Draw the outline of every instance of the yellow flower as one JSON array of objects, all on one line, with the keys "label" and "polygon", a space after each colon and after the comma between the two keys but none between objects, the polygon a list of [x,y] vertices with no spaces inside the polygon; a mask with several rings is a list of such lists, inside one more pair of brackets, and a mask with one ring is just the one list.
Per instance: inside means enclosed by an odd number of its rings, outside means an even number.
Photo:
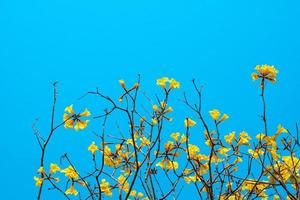
[{"label": "yellow flower", "polygon": [[212,147],[213,144],[212,143],[210,139],[208,139],[205,141],[205,145],[209,146],[207,147]]},{"label": "yellow flower", "polygon": [[178,162],[169,160],[169,159],[166,158],[156,164],[156,166],[163,168],[161,169],[176,170],[178,167]]},{"label": "yellow flower", "polygon": [[189,144],[188,147],[188,151],[190,158],[194,158],[199,151],[200,151],[199,147],[195,145]]},{"label": "yellow flower", "polygon": [[174,79],[170,79],[172,80],[169,80],[170,84],[170,89],[175,88],[179,88],[180,87],[180,83]]},{"label": "yellow flower", "polygon": [[44,168],[43,166],[40,166],[37,171],[37,172],[42,174],[45,173]]},{"label": "yellow flower", "polygon": [[186,118],[184,121],[184,126],[187,127],[192,127],[196,125],[196,122],[190,118]]},{"label": "yellow flower", "polygon": [[123,80],[119,80],[119,84],[120,84],[122,88],[125,88],[125,81]]},{"label": "yellow flower", "polygon": [[125,177],[122,175],[120,175],[117,180],[118,180],[119,186],[120,189],[126,192],[128,192],[129,188],[129,183],[127,181],[126,177]]},{"label": "yellow flower", "polygon": [[104,179],[102,179],[101,182],[100,186],[101,192],[104,192],[106,196],[112,196],[112,194],[109,182],[108,182]]},{"label": "yellow flower", "polygon": [[139,87],[139,83],[135,83],[132,88],[133,89],[137,89]]},{"label": "yellow flower", "polygon": [[157,124],[158,122],[156,118],[152,118],[151,122],[153,126]]},{"label": "yellow flower", "polygon": [[230,133],[229,134],[224,136],[225,141],[229,144],[232,145],[233,141],[235,138],[235,132],[234,131]]},{"label": "yellow flower", "polygon": [[43,182],[43,178],[41,178],[34,176],[34,179],[36,183],[34,184],[38,187],[40,187],[41,186]]},{"label": "yellow flower", "polygon": [[183,133],[181,136],[180,143],[182,143],[186,142],[186,137]]},{"label": "yellow flower", "polygon": [[158,112],[159,110],[158,106],[157,106],[155,103],[152,107],[154,111]]},{"label": "yellow flower", "polygon": [[223,115],[220,120],[219,122],[222,122],[228,119],[230,117],[226,114],[223,114]]},{"label": "yellow flower", "polygon": [[265,64],[261,65],[257,65],[255,68],[255,69],[257,72],[252,74],[252,79],[255,80],[260,79],[258,78],[266,79],[274,83],[276,82],[276,77],[278,73],[278,70],[273,66]]},{"label": "yellow flower", "polygon": [[140,138],[141,142],[142,142],[141,146],[147,146],[151,144],[151,143],[147,138],[143,136],[143,137]]},{"label": "yellow flower", "polygon": [[288,133],[287,129],[285,129],[280,123],[277,128],[278,128],[278,129],[275,135],[278,135],[282,133]]},{"label": "yellow flower", "polygon": [[222,147],[218,150],[218,154],[219,153],[222,155],[227,155],[227,152],[231,150],[231,148]]},{"label": "yellow flower", "polygon": [[83,120],[79,118],[90,116],[91,115],[88,109],[85,109],[82,113],[78,114],[77,115],[73,109],[73,105],[72,105],[65,107],[65,112],[63,116],[64,124],[65,128],[73,128],[77,131],[78,130],[82,130],[86,128],[89,121],[90,120]]},{"label": "yellow flower", "polygon": [[235,164],[239,162],[241,163],[243,161],[241,157],[237,157],[234,162]]},{"label": "yellow flower", "polygon": [[83,121],[77,121],[76,126],[75,124],[74,128],[76,131],[85,129],[86,128],[89,121],[90,120],[87,120]]},{"label": "yellow flower", "polygon": [[169,78],[167,77],[161,77],[163,78],[157,79],[156,84],[159,86],[164,87],[162,88],[166,89],[166,84],[169,80]]},{"label": "yellow flower", "polygon": [[237,145],[239,146],[240,145],[248,145],[249,146],[250,145],[249,140],[251,140],[250,136],[244,131],[240,133],[238,143]]},{"label": "yellow flower", "polygon": [[274,160],[278,160],[280,157],[279,153],[278,155],[275,148],[273,148],[270,150],[268,151],[270,152],[272,157]]},{"label": "yellow flower", "polygon": [[56,172],[60,171],[60,167],[56,164],[51,163],[50,166],[50,174],[56,173]]},{"label": "yellow flower", "polygon": [[259,77],[259,75],[255,73],[252,73],[251,78],[252,76],[252,80],[254,80],[254,81],[258,79]]},{"label": "yellow flower", "polygon": [[127,139],[126,144],[128,145],[132,145],[133,147],[133,140],[131,139]]},{"label": "yellow flower", "polygon": [[263,150],[259,148],[260,149],[256,149],[253,151],[252,149],[248,149],[248,153],[253,156],[253,158],[257,159],[258,157],[259,159],[259,155],[263,155],[264,153],[264,151]]},{"label": "yellow flower", "polygon": [[273,198],[273,200],[279,200],[280,199],[278,195],[274,195]]},{"label": "yellow flower", "polygon": [[210,116],[216,121],[217,121],[220,116],[220,111],[216,109],[209,111]]},{"label": "yellow flower", "polygon": [[139,198],[143,197],[143,193],[139,192],[138,193],[137,197]]},{"label": "yellow flower", "polygon": [[159,79],[157,79],[156,84],[166,90],[167,88],[166,89],[166,84],[169,83],[169,89],[167,90],[175,89],[173,88],[178,88],[180,87],[180,83],[174,79],[173,78],[169,79],[168,77],[163,77]]},{"label": "yellow flower", "polygon": [[165,151],[167,151],[167,152],[171,150],[174,146],[174,143],[172,141],[168,141],[168,142],[164,144]]},{"label": "yellow flower", "polygon": [[74,186],[73,184],[70,188],[65,191],[65,194],[68,195],[72,195],[77,196],[78,195],[78,191],[74,188]]},{"label": "yellow flower", "polygon": [[137,190],[133,190],[130,192],[130,196],[135,197],[137,192],[135,191]]},{"label": "yellow flower", "polygon": [[94,155],[97,150],[99,150],[98,146],[96,145],[95,144],[94,140],[88,148],[88,152],[89,151]]},{"label": "yellow flower", "polygon": [[170,105],[165,111],[165,113],[172,112],[173,110],[173,109]]},{"label": "yellow flower", "polygon": [[256,135],[256,138],[259,140],[263,140],[265,136],[265,134],[261,133],[260,133]]},{"label": "yellow flower", "polygon": [[180,133],[178,132],[174,133],[171,134],[171,138],[173,138],[177,143],[178,141],[178,137],[179,139]]},{"label": "yellow flower", "polygon": [[72,166],[71,165],[66,168],[60,171],[65,174],[65,176],[69,178],[70,179],[78,179],[79,174],[78,176],[78,174]]}]

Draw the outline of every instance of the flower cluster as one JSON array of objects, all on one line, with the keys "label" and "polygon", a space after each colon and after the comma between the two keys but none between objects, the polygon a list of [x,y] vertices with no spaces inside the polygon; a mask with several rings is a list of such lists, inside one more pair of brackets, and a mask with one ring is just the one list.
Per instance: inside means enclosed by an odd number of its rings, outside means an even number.
[{"label": "flower cluster", "polygon": [[[69,199],[75,196],[86,199],[100,199],[104,198],[141,200],[178,198],[181,191],[180,186],[186,184],[190,187],[195,187],[195,194],[201,199],[239,200],[244,199],[288,199],[296,200],[299,196],[300,170],[300,160],[298,156],[299,146],[298,138],[280,123],[277,127],[267,126],[266,109],[263,92],[265,81],[276,82],[278,71],[274,66],[266,65],[257,65],[252,76],[253,80],[260,80],[263,104],[263,111],[262,120],[264,129],[254,128],[250,131],[223,130],[230,116],[216,109],[203,112],[202,106],[201,91],[193,81],[199,103],[190,102],[185,94],[182,101],[190,110],[182,113],[178,116],[174,116],[170,91],[180,87],[180,83],[173,78],[163,77],[157,80],[156,84],[164,90],[163,96],[156,95],[155,102],[147,96],[147,102],[139,107],[137,100],[140,84],[140,80],[130,86],[123,80],[119,80],[121,94],[115,99],[102,94],[98,91],[89,93],[106,100],[112,107],[105,109],[104,113],[93,118],[102,120],[101,132],[92,135],[97,138],[92,140],[86,146],[85,152],[90,156],[91,163],[86,163],[84,173],[77,170],[82,169],[73,163],[66,153],[63,157],[68,163],[67,167],[63,168],[54,163],[49,163],[49,169],[44,168],[46,162],[44,158],[47,145],[53,134],[61,125],[67,129],[84,130],[89,122],[90,111],[86,109],[79,114],[74,111],[72,105],[66,107],[63,116],[63,121],[60,125],[52,127],[51,133],[46,140],[38,137],[39,144],[42,150],[41,163],[36,176],[33,177],[36,185],[39,189],[38,200],[42,192],[42,188],[46,185],[51,189],[56,190]],[[110,121],[114,112],[125,118],[117,119],[122,123],[115,125]],[[179,126],[175,128],[175,124],[179,121]],[[114,130],[107,130],[112,126]]]}]

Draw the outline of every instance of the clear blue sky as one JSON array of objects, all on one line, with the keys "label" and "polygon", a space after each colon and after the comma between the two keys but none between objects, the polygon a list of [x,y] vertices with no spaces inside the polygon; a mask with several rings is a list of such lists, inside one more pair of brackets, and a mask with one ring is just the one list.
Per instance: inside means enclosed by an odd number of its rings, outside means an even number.
[{"label": "clear blue sky", "polygon": [[[0,76],[1,104],[0,175],[1,199],[32,199],[37,194],[32,177],[38,166],[40,153],[30,126],[36,117],[40,119],[38,127],[44,135],[49,131],[52,88],[50,82],[56,79],[59,83],[58,111],[62,113],[64,107],[72,103],[80,109],[91,106],[97,114],[104,108],[102,104],[97,105],[93,98],[81,101],[75,100],[85,92],[99,87],[107,94],[117,96],[119,92],[117,80],[121,78],[133,83],[137,74],[141,73],[143,89],[153,95],[159,91],[155,86],[155,79],[162,76],[174,77],[182,83],[182,89],[174,94],[173,108],[183,106],[176,100],[184,90],[191,93],[190,81],[193,77],[205,85],[204,93],[205,109],[217,108],[229,114],[231,118],[224,127],[224,132],[245,130],[253,135],[262,129],[258,115],[260,111],[258,84],[251,81],[250,76],[256,64],[274,64],[280,71],[277,84],[273,86],[269,85],[267,90],[270,127],[275,129],[278,123],[282,123],[288,128],[294,131],[294,125],[299,119],[300,107],[299,80],[300,66],[300,30],[299,26],[300,12],[300,1],[265,0],[225,1],[216,0],[174,1],[144,1],[60,0],[28,1],[12,0],[0,0]],[[83,132],[77,133],[61,130],[50,146],[49,157],[58,162],[60,154],[66,151],[72,151],[75,158],[74,148],[80,147],[79,155],[88,155],[86,147],[92,139],[93,126]],[[47,199],[53,199],[56,195],[50,194]],[[183,117],[184,112],[179,112],[178,116]],[[59,113],[57,121],[62,120]],[[197,133],[201,137],[202,131]]]}]

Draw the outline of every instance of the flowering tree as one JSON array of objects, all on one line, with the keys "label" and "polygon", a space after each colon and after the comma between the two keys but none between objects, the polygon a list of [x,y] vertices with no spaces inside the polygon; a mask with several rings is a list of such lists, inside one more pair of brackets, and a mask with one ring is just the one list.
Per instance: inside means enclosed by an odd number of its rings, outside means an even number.
[{"label": "flowering tree", "polygon": [[[195,188],[195,195],[200,199],[269,199],[300,199],[300,178],[299,174],[300,162],[296,155],[299,148],[298,127],[295,135],[279,124],[276,131],[268,128],[266,112],[265,91],[267,82],[275,83],[278,72],[273,66],[265,65],[257,65],[251,79],[260,81],[261,98],[263,107],[261,118],[265,128],[252,139],[245,131],[239,133],[233,132],[223,135],[219,130],[220,126],[230,117],[226,114],[222,114],[218,109],[209,110],[210,120],[215,124],[211,127],[202,114],[207,112],[202,110],[202,98],[201,89],[193,79],[192,83],[195,90],[197,103],[191,102],[184,92],[182,101],[186,108],[193,112],[197,118],[186,117],[182,125],[185,131],[183,133],[177,132],[170,133],[170,140],[165,142],[162,134],[170,121],[173,109],[169,104],[173,91],[180,88],[180,83],[174,79],[164,77],[157,80],[157,85],[163,89],[163,98],[156,97],[155,102],[148,98],[151,109],[147,114],[136,105],[140,86],[140,77],[133,86],[128,87],[122,79],[119,82],[123,92],[117,100],[103,94],[98,90],[86,93],[108,102],[111,106],[105,110],[103,114],[90,118],[91,112],[87,109],[80,113],[75,112],[72,105],[66,107],[63,115],[63,119],[59,124],[55,124],[57,94],[56,89],[56,83],[53,84],[54,90],[52,112],[51,131],[46,137],[42,136],[34,125],[33,129],[41,151],[40,164],[34,179],[38,188],[37,199],[42,199],[43,188],[50,188],[59,193],[66,199],[71,199],[78,196],[82,199],[99,199],[111,197],[115,199],[178,199],[184,184],[188,184]],[[81,174],[67,153],[63,155],[64,161],[59,165],[46,160],[47,149],[49,142],[55,135],[56,130],[61,128],[72,129],[79,131],[84,129],[88,126],[89,120],[102,119],[102,131],[97,135],[98,141],[91,141],[91,145],[86,148],[91,154],[93,169],[87,173]],[[124,120],[128,122],[127,134],[109,135],[106,131],[106,121],[116,112],[123,114]],[[200,153],[200,144],[191,144],[190,135],[195,125],[204,131],[201,137],[205,137],[205,145],[209,150]]]}]

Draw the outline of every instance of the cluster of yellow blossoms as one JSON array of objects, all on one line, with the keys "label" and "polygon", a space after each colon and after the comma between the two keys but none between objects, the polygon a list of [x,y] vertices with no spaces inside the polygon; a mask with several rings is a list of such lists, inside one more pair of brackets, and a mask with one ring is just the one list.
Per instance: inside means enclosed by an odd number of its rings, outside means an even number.
[{"label": "cluster of yellow blossoms", "polygon": [[[102,156],[105,167],[110,168],[113,172],[110,178],[116,183],[112,184],[103,178],[96,188],[107,196],[112,197],[114,189],[119,189],[119,193],[124,193],[136,200],[149,200],[143,193],[131,188],[132,174],[137,173],[144,162],[149,159],[148,166],[152,165],[157,167],[167,174],[173,172],[188,184],[192,183],[197,184],[207,181],[201,189],[197,188],[200,192],[208,192],[210,185],[219,183],[216,177],[222,177],[222,173],[212,174],[223,168],[223,172],[227,174],[228,182],[223,182],[226,187],[226,192],[220,192],[219,200],[228,200],[243,199],[245,194],[252,193],[265,200],[269,198],[267,190],[276,184],[289,183],[292,188],[299,189],[300,175],[300,159],[296,157],[295,153],[290,150],[289,155],[282,156],[280,151],[290,148],[285,138],[281,141],[284,148],[277,143],[277,139],[289,131],[279,124],[274,135],[260,133],[255,136],[257,140],[253,141],[247,132],[242,131],[238,134],[234,131],[222,136],[219,130],[219,125],[230,117],[225,113],[221,113],[218,109],[213,109],[208,112],[214,126],[213,131],[202,121],[205,129],[203,137],[205,145],[201,147],[201,152],[208,147],[210,151],[206,154],[200,152],[200,147],[189,142],[190,128],[196,126],[197,122],[190,118],[185,118],[183,122],[186,133],[175,132],[170,135],[171,140],[160,143],[160,138],[156,141],[151,134],[154,128],[158,127],[159,131],[163,120],[171,121],[174,119],[168,116],[174,109],[166,103],[168,98],[164,100],[152,105],[152,114],[147,122],[146,117],[141,117],[139,122],[130,124],[131,132],[130,138],[121,138],[119,143],[106,142],[98,146],[94,141],[86,148],[92,155],[96,166],[96,159],[99,152]],[[68,180],[68,188],[65,192],[66,195],[78,195],[78,191],[75,189],[76,183],[84,187],[89,185],[85,180],[81,178],[72,165],[62,170],[57,164],[51,163],[47,174],[43,166],[38,169],[39,176],[34,176],[36,186],[41,187],[46,179],[57,182],[61,180],[57,177],[56,172],[63,173]],[[249,178],[234,180],[240,164],[245,157],[260,163],[267,154],[270,163],[264,165],[262,178],[267,180],[257,180]],[[80,130],[86,129],[89,120],[83,118],[91,115],[88,108],[77,115],[73,109],[73,104],[65,108],[63,119],[65,128]],[[278,71],[274,66],[266,65],[257,65],[255,68],[256,72],[251,75],[253,80],[261,79],[261,86],[263,89],[266,80],[275,83]],[[163,77],[156,81],[156,84],[164,89],[166,97],[168,97],[170,91],[180,87],[180,83],[173,78]],[[131,91],[138,91],[139,83],[127,88],[124,80],[118,80],[123,90],[123,94],[119,98],[120,103]],[[154,151],[155,160],[150,162],[150,155]],[[186,163],[181,165],[182,154],[184,155]],[[238,181],[241,187],[233,190]],[[157,150],[152,150],[155,144],[159,144]],[[148,176],[154,175],[158,172],[151,172]],[[151,131],[146,131],[147,126],[151,127]],[[279,195],[273,195],[275,199],[279,199]],[[137,159],[138,156],[144,159]],[[118,178],[115,174],[119,174]]]},{"label": "cluster of yellow blossoms", "polygon": [[41,187],[44,181],[47,180],[53,180],[57,182],[61,181],[60,180],[58,177],[54,177],[52,176],[58,172],[62,173],[67,177],[70,182],[71,180],[71,186],[65,192],[66,195],[75,195],[75,197],[78,193],[74,186],[74,183],[76,183],[84,187],[85,185],[86,187],[85,181],[79,179],[79,175],[77,171],[71,165],[64,169],[61,169],[57,164],[51,163],[49,168],[49,173],[47,173],[42,165],[37,171],[37,173],[41,175],[40,177],[34,176],[34,178],[37,187]]},{"label": "cluster of yellow blossoms", "polygon": [[90,120],[82,120],[82,117],[86,117],[91,115],[91,114],[88,109],[84,109],[86,110],[81,113],[78,114],[77,115],[73,109],[73,105],[72,105],[65,107],[65,112],[63,116],[63,119],[65,128],[73,128],[77,131],[78,130],[82,130],[86,128],[89,121]]},{"label": "cluster of yellow blossoms", "polygon": [[270,66],[270,65],[265,64],[263,65],[258,65],[255,67],[256,73],[252,73],[252,78],[253,80],[262,79],[261,82],[260,87],[263,88],[264,86],[264,80],[267,80],[273,83],[275,83],[277,79],[276,79],[278,72],[278,71],[274,66]]},{"label": "cluster of yellow blossoms", "polygon": [[[172,78],[170,79],[167,77],[163,77],[159,79],[156,82],[157,85],[162,87],[164,90],[169,92],[170,91],[175,88],[180,88],[180,82],[179,82]],[[169,87],[167,89],[167,83],[169,83]]]}]

